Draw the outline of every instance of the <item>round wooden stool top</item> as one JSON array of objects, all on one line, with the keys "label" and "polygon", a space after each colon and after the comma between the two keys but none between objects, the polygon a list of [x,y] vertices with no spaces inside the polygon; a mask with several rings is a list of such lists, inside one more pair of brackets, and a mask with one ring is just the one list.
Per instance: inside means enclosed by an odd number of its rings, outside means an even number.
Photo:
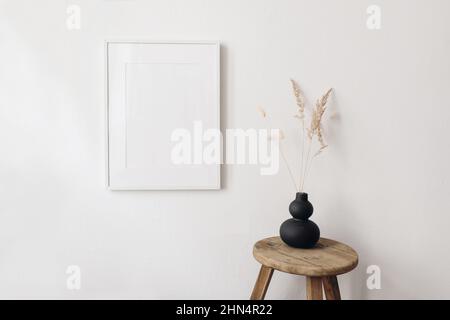
[{"label": "round wooden stool top", "polygon": [[314,248],[308,249],[300,249],[289,247],[278,237],[271,237],[259,241],[254,245],[253,254],[256,260],[265,266],[281,271],[293,274],[314,277],[334,276],[348,272],[355,268],[358,263],[358,256],[355,250],[345,244],[332,240],[324,238],[320,239]]}]

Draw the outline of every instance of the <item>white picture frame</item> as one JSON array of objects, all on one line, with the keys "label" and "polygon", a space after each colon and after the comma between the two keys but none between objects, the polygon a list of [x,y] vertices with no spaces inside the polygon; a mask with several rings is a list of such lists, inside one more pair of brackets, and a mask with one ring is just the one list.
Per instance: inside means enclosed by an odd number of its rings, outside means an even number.
[{"label": "white picture frame", "polygon": [[201,121],[207,129],[217,129],[220,133],[220,44],[216,41],[175,41],[117,40],[105,40],[106,122],[106,154],[107,187],[111,190],[215,190],[220,189],[220,162],[211,164],[174,164],[169,158],[174,143],[169,133],[178,128],[193,130],[193,121]]}]

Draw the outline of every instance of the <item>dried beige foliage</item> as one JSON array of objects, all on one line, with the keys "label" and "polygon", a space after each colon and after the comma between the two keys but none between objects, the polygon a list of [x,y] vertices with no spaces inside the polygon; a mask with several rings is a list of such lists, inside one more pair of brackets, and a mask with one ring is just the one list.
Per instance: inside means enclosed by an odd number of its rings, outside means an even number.
[{"label": "dried beige foliage", "polygon": [[316,105],[313,111],[310,127],[307,129],[308,133],[308,139],[312,139],[315,134],[320,143],[322,149],[326,147],[323,137],[322,126],[322,121],[323,115],[326,109],[326,104],[330,95],[332,91],[332,87],[322,96],[316,101]]},{"label": "dried beige foliage", "polygon": [[[307,130],[307,134],[309,142],[308,153],[307,151],[306,159],[305,168],[301,179],[300,190],[303,190],[305,182],[307,176],[312,163],[312,160],[322,152],[327,146],[324,140],[323,135],[322,119],[326,109],[326,105],[329,97],[332,91],[331,87],[327,92],[318,99],[312,113],[310,126]],[[316,136],[318,141],[320,145],[319,149],[311,157],[311,147],[313,143],[313,137]]]},{"label": "dried beige foliage", "polygon": [[296,99],[296,103],[298,108],[297,113],[295,116],[296,118],[303,119],[305,118],[305,100],[302,92],[298,84],[295,80],[291,79],[292,88]]},{"label": "dried beige foliage", "polygon": [[265,118],[267,116],[266,112],[262,107],[258,106],[257,109],[259,113],[260,113],[263,118]]},{"label": "dried beige foliage", "polygon": [[[299,119],[302,127],[302,137],[300,169],[300,177],[298,185],[294,176],[292,173],[293,172],[288,162],[280,144],[280,149],[282,157],[286,165],[294,185],[297,191],[302,192],[304,189],[305,181],[313,160],[317,156],[327,147],[327,145],[324,140],[323,131],[323,116],[327,108],[326,106],[333,89],[331,88],[318,99],[316,101],[315,107],[312,109],[310,123],[308,128],[305,128],[306,111],[305,98],[299,85],[294,79],[290,80],[297,107],[297,113],[293,116],[298,119]],[[314,154],[310,154],[315,136],[319,144],[319,149]],[[258,111],[265,119],[267,116],[265,110],[258,106]],[[285,137],[284,132],[280,130],[279,140],[283,140]],[[305,139],[308,144],[306,156],[305,153]]]}]

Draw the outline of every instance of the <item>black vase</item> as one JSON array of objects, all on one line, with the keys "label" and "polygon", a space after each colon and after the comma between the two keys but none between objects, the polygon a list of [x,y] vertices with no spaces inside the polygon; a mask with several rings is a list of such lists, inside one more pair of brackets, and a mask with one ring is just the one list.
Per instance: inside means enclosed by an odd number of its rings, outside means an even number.
[{"label": "black vase", "polygon": [[289,246],[297,248],[311,248],[315,246],[320,237],[320,231],[318,226],[308,218],[313,214],[313,206],[308,200],[308,194],[299,192],[296,194],[296,198],[289,206],[289,211],[293,217],[293,218],[286,220],[280,227],[280,237]]}]

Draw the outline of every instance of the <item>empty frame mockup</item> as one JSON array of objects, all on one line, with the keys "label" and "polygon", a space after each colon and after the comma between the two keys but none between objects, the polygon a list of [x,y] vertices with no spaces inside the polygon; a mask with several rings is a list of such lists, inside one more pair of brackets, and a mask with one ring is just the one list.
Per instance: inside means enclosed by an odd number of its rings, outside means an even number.
[{"label": "empty frame mockup", "polygon": [[200,124],[203,130],[213,129],[220,131],[220,51],[219,44],[214,42],[196,43],[173,43],[118,41],[106,41],[107,92],[107,138],[108,185],[111,190],[147,190],[220,189],[220,163],[211,163],[197,162],[181,164],[173,159],[173,150],[177,143],[173,138],[175,132],[186,132],[189,142],[186,146],[193,147],[204,142],[195,140],[194,128]]}]

